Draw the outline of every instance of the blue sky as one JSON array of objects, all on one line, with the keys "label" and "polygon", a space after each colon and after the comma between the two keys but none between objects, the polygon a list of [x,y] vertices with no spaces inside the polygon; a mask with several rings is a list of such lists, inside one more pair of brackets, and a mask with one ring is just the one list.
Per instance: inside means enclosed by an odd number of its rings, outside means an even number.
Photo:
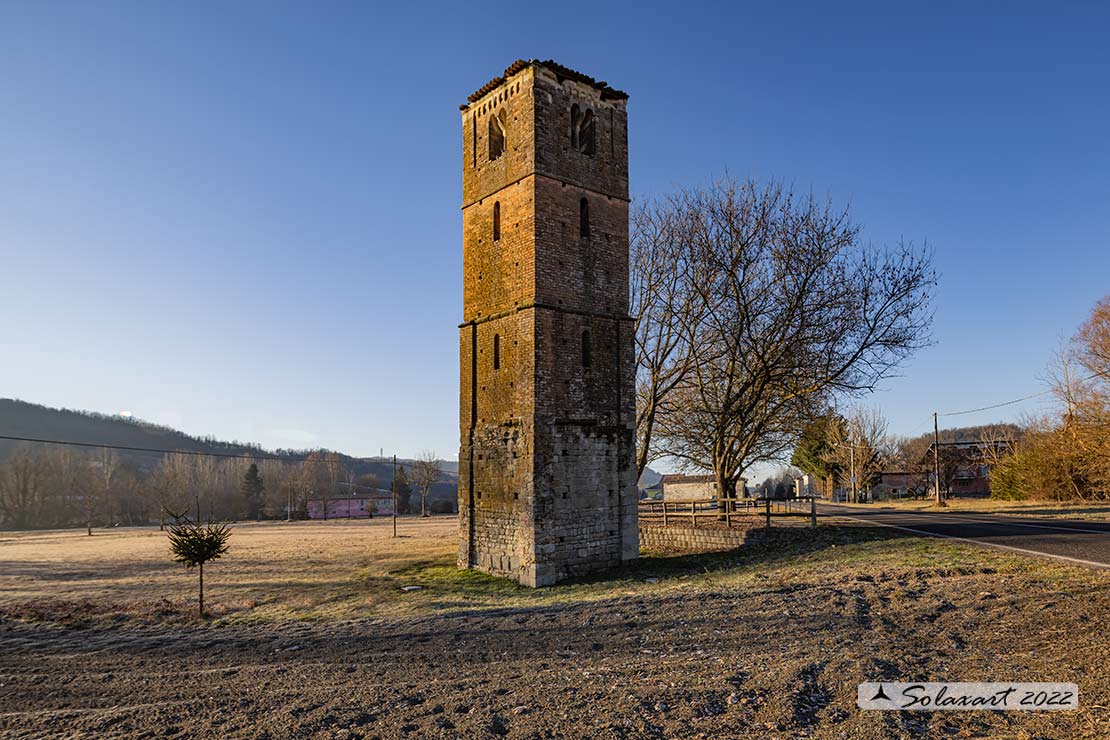
[{"label": "blue sky", "polygon": [[[460,101],[517,58],[553,58],[629,92],[631,187],[636,199],[723,175],[776,178],[850,204],[870,241],[929,240],[941,274],[933,345],[874,397],[900,434],[930,429],[930,414],[992,403],[1038,391],[1051,352],[1110,288],[1110,51],[1105,44],[1110,11],[1096,3],[885,3],[561,4],[155,3],[7,2],[0,12],[0,396],[105,412],[126,411],[191,432],[292,447],[325,446],[357,454],[457,454],[457,324],[461,317]],[[1033,402],[959,420],[1010,419],[1039,407]]]}]

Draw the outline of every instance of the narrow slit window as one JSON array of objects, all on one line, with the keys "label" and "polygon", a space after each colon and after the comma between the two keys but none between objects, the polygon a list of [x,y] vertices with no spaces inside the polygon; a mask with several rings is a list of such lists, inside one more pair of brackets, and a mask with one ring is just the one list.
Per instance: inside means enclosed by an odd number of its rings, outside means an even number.
[{"label": "narrow slit window", "polygon": [[501,235],[501,211],[499,202],[495,202],[493,210],[493,240],[496,241],[500,239]]},{"label": "narrow slit window", "polygon": [[491,116],[489,120],[489,160],[493,161],[501,157],[505,150],[506,146],[506,131],[504,117],[504,111]]},{"label": "narrow slit window", "polygon": [[493,340],[493,368],[495,371],[500,369],[500,342],[499,335],[495,333]]},{"label": "narrow slit window", "polygon": [[591,367],[592,361],[592,347],[590,331],[587,329],[582,332],[582,364],[585,369]]},{"label": "narrow slit window", "polygon": [[578,105],[574,103],[570,110],[570,137],[572,147],[576,149],[579,147],[579,129],[581,122],[581,114]]},{"label": "narrow slit window", "polygon": [[584,196],[580,201],[580,238],[590,238],[590,226],[589,205],[587,200]]}]

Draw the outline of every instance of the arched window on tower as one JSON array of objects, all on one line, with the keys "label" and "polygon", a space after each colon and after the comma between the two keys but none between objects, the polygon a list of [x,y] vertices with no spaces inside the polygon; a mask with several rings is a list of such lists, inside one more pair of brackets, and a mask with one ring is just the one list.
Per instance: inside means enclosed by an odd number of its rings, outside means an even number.
[{"label": "arched window on tower", "polygon": [[592,347],[590,329],[585,329],[582,333],[582,366],[585,368],[590,368],[592,363]]},{"label": "arched window on tower", "polygon": [[495,333],[493,340],[493,368],[496,372],[500,367],[500,342],[499,335]]},{"label": "arched window on tower", "polygon": [[490,116],[488,127],[489,133],[489,160],[493,161],[501,157],[506,148],[506,131],[504,110]]},{"label": "arched window on tower", "polygon": [[586,239],[590,238],[590,228],[589,205],[587,200],[584,196],[580,201],[580,237]]},{"label": "arched window on tower", "polygon": [[499,202],[495,202],[493,209],[493,240],[496,241],[500,239],[501,235],[501,211]]},{"label": "arched window on tower", "polygon": [[590,156],[594,155],[596,148],[596,119],[591,109],[581,110],[578,105],[573,104],[570,111],[570,137],[572,147]]},{"label": "arched window on tower", "polygon": [[586,110],[583,115],[581,124],[578,135],[578,147],[580,151],[589,156],[595,155],[595,133],[596,129],[595,118],[592,110]]}]

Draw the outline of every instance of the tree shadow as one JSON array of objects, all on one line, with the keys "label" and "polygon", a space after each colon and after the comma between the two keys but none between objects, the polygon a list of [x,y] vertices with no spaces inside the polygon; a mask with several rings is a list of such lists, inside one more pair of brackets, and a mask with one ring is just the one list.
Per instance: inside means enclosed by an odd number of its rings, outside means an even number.
[{"label": "tree shadow", "polygon": [[647,577],[671,577],[724,570],[744,566],[782,564],[798,557],[853,544],[891,540],[919,536],[887,527],[873,527],[865,525],[823,524],[816,529],[796,526],[749,530],[747,542],[736,549],[718,552],[684,553],[675,554],[655,553],[642,554],[636,562],[616,571],[604,572],[567,580],[566,584],[600,583],[624,578],[641,579]]}]

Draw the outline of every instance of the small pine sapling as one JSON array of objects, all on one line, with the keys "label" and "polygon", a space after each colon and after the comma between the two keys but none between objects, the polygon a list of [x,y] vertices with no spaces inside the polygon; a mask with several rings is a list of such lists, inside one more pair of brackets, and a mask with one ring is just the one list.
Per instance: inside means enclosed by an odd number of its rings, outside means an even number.
[{"label": "small pine sapling", "polygon": [[211,523],[205,524],[195,523],[183,517],[179,522],[171,526],[168,534],[171,550],[175,561],[185,564],[186,568],[199,567],[199,615],[204,618],[204,563],[217,559],[228,551],[228,542],[231,532],[231,527],[224,523]]}]

